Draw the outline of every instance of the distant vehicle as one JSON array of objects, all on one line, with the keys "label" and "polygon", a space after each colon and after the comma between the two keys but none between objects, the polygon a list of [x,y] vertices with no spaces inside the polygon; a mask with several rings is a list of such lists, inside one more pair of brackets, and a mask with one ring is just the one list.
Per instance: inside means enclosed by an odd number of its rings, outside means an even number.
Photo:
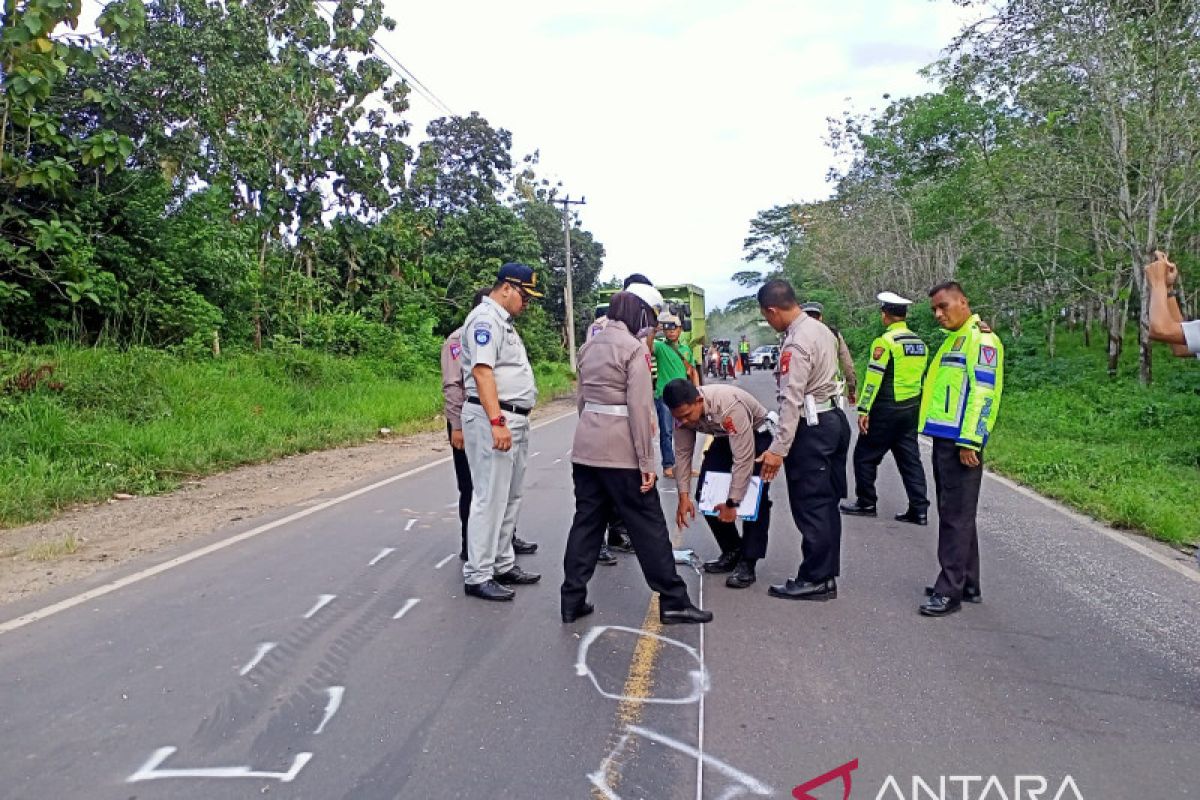
[{"label": "distant vehicle", "polygon": [[752,351],[749,357],[749,361],[751,369],[759,369],[761,370],[772,369],[778,364],[780,353],[780,347],[775,345],[765,345],[759,347]]}]

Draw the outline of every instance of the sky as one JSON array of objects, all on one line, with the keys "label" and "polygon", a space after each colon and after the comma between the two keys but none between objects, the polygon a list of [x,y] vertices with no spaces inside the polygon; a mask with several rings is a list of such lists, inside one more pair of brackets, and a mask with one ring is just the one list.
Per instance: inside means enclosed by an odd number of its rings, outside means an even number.
[{"label": "sky", "polygon": [[[579,219],[607,249],[603,277],[643,272],[657,283],[696,283],[704,288],[710,309],[746,292],[728,279],[744,266],[741,247],[753,215],[773,205],[826,198],[831,190],[825,176],[834,158],[823,141],[829,117],[886,105],[883,95],[904,96],[932,89],[917,71],[934,60],[964,23],[967,13],[947,0],[533,0],[405,3],[385,0],[386,13],[397,21],[397,29],[376,37],[457,115],[478,111],[493,125],[513,132],[515,158],[540,150],[539,175],[562,181],[564,193],[587,198]],[[408,117],[418,142],[428,121],[443,113],[414,92]]]}]

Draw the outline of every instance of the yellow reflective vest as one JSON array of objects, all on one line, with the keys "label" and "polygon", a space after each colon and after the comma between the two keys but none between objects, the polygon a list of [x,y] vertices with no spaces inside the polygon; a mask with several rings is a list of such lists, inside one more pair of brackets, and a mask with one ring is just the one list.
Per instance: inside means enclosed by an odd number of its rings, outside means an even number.
[{"label": "yellow reflective vest", "polygon": [[898,321],[889,326],[883,335],[873,341],[869,361],[857,410],[861,414],[868,414],[876,402],[887,403],[902,403],[919,397],[928,357],[926,345],[918,336],[909,329],[904,321]]},{"label": "yellow reflective vest", "polygon": [[918,431],[928,436],[953,440],[960,446],[980,451],[986,443],[997,417],[1003,385],[1003,346],[997,335],[980,331],[978,315],[973,315],[962,327],[950,333],[934,357],[925,381],[922,397]]}]

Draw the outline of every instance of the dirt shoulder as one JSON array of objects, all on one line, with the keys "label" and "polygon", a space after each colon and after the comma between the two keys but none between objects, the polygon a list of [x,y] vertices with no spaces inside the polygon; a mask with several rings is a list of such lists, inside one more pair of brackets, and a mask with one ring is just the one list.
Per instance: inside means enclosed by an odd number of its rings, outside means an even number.
[{"label": "dirt shoulder", "polygon": [[[0,606],[48,589],[82,579],[190,539],[350,486],[369,477],[446,455],[450,449],[443,429],[288,457],[279,460],[244,467],[191,482],[179,490],[163,495],[117,500],[74,508],[47,522],[0,531]],[[554,400],[534,410],[533,419],[550,418],[575,408],[571,397]],[[64,542],[77,543],[73,553],[65,553]]]}]

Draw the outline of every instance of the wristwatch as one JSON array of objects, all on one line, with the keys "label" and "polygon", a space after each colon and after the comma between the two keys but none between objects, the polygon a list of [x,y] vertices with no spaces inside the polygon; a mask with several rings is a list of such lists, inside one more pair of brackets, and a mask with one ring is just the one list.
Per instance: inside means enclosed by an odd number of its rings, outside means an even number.
[{"label": "wristwatch", "polygon": [[507,422],[505,416],[502,414],[497,417],[490,419],[490,422],[493,427],[506,427]]},{"label": "wristwatch", "polygon": [[740,505],[740,502],[735,501],[731,498],[727,498],[725,502],[726,507],[733,509],[737,509]]}]

